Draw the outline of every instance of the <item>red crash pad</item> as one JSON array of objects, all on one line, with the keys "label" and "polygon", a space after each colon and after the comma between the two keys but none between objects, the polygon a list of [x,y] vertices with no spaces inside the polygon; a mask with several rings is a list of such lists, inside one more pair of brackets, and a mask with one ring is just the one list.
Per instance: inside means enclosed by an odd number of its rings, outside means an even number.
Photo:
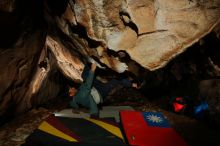
[{"label": "red crash pad", "polygon": [[170,127],[168,122],[163,116],[161,113],[149,112],[126,111],[121,111],[120,113],[122,125],[123,125],[124,131],[130,145],[141,146],[188,146],[186,143],[175,130]]}]

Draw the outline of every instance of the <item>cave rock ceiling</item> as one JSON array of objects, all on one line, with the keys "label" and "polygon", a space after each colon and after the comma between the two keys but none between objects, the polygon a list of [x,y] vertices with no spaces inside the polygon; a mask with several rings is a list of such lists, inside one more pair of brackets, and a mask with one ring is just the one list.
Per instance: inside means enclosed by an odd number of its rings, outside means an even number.
[{"label": "cave rock ceiling", "polygon": [[[164,66],[173,58],[184,51],[190,46],[211,31],[216,24],[219,23],[220,13],[220,1],[216,0],[168,0],[119,0],[115,1],[103,0],[76,0],[74,4],[71,6],[75,16],[74,21],[70,19],[71,24],[77,23],[85,27],[87,35],[91,39],[102,43],[99,47],[103,47],[103,50],[109,49],[116,51],[124,50],[129,54],[132,59],[145,68],[153,71]],[[109,64],[106,59],[101,59],[102,63]],[[105,57],[100,53],[99,57]]]},{"label": "cave rock ceiling", "polygon": [[[59,85],[54,83],[53,89],[49,84],[53,81],[49,77],[54,74],[57,69],[68,78],[77,81],[83,81],[81,76],[85,63],[93,58],[103,66],[121,73],[127,70],[135,73],[135,63],[149,70],[154,71],[165,66],[168,62],[209,33],[217,26],[219,26],[220,16],[220,0],[61,0],[1,0],[0,3],[0,26],[1,34],[4,45],[4,47],[1,42],[0,62],[0,66],[4,71],[0,72],[0,114],[4,113],[8,106],[19,106],[20,111],[31,107],[34,102],[33,97],[43,91],[43,89],[51,88],[50,97],[55,96]],[[129,59],[121,59],[125,56],[129,56]],[[43,86],[43,82],[48,84]],[[49,93],[43,96],[49,96]],[[215,29],[219,33],[219,29]]]}]

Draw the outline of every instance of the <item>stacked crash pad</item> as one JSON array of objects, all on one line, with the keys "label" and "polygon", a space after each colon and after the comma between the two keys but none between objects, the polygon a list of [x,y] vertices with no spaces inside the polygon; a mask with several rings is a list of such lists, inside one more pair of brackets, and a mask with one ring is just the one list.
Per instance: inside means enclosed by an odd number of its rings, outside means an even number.
[{"label": "stacked crash pad", "polygon": [[43,122],[39,126],[26,140],[26,143],[23,145],[30,146],[69,146],[67,145],[76,146],[122,146],[127,145],[122,134],[119,124],[119,110],[133,110],[133,108],[126,106],[104,106],[100,112],[100,118],[96,119],[90,118],[89,112],[88,114],[80,110],[78,114],[72,112],[72,109],[65,109],[61,111],[55,113],[49,117]]},{"label": "stacked crash pad", "polygon": [[119,127],[115,121],[111,119],[103,119],[81,118],[76,118],[56,117],[52,115],[49,117],[43,122],[41,124],[26,140],[26,146],[104,146],[102,145],[111,146],[113,145],[118,146],[125,146],[126,144],[124,143],[122,134]]},{"label": "stacked crash pad", "polygon": [[[70,146],[68,145],[75,146],[123,146],[127,145],[150,146],[187,146],[183,139],[171,128],[169,126],[168,122],[165,118],[162,123],[160,117],[158,117],[163,115],[159,113],[143,112],[139,112],[133,111],[133,109],[129,107],[106,107],[102,109],[102,113],[99,119],[89,118],[87,114],[81,112],[81,115],[74,116],[75,113],[71,113],[67,110],[52,115],[39,125],[38,129],[35,130],[26,140],[25,146]],[[152,123],[160,123],[164,127],[150,127],[150,123],[145,120],[151,118]],[[120,119],[121,118],[121,122],[115,122]],[[119,117],[119,110],[120,112],[120,118]],[[154,114],[160,114],[158,115],[152,115]],[[163,128],[162,132],[160,128]]]}]

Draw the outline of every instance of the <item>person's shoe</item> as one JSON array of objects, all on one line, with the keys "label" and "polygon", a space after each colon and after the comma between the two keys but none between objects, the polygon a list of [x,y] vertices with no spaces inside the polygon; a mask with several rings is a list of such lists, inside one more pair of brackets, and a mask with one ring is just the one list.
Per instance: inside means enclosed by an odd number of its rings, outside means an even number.
[{"label": "person's shoe", "polygon": [[72,113],[76,114],[80,114],[79,110],[74,108],[72,109]]},{"label": "person's shoe", "polygon": [[94,113],[96,114],[92,114],[91,113],[90,118],[96,119],[99,118],[99,113]]}]

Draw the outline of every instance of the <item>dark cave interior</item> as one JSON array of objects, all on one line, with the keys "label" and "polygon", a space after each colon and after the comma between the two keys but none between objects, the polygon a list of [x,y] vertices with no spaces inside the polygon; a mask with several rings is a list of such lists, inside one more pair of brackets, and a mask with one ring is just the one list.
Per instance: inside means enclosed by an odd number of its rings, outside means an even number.
[{"label": "dark cave interior", "polygon": [[[219,111],[220,103],[220,73],[216,70],[215,66],[220,66],[220,41],[215,32],[211,32],[189,48],[184,52],[171,60],[166,66],[157,70],[153,71],[144,68],[128,56],[126,58],[120,57],[119,53],[109,49],[106,51],[109,56],[119,57],[122,63],[132,61],[138,69],[133,72],[118,73],[109,68],[105,70],[98,68],[95,75],[108,80],[115,78],[120,79],[130,76],[135,80],[143,84],[140,89],[115,87],[115,92],[107,97],[106,102],[101,106],[110,105],[130,105],[134,107],[138,110],[144,110],[144,106],[148,104],[156,107],[166,112],[170,112],[176,115],[191,118],[203,124],[214,131],[211,135],[219,134],[215,130],[220,127],[220,115]],[[16,91],[26,88],[30,82],[29,80],[33,78],[33,74],[36,70],[35,66],[46,68],[47,63],[42,62],[38,65],[38,58],[40,55],[40,49],[45,41],[48,34],[61,37],[60,39],[66,47],[70,49],[75,56],[80,56],[80,61],[86,64],[86,54],[83,54],[77,44],[69,43],[72,42],[56,25],[56,23],[45,19],[46,16],[45,11],[54,16],[61,16],[64,12],[69,2],[68,0],[63,1],[57,0],[15,0],[15,9],[11,13],[0,11],[0,64],[1,72],[5,71],[9,72],[13,70],[8,69],[7,62],[14,59],[21,60],[19,57],[27,56],[26,62],[31,61],[28,66],[30,71],[22,79],[18,79],[5,78],[5,74],[0,74],[0,85],[2,82],[2,89],[0,89],[0,102],[3,102],[3,96],[7,97],[10,91],[11,100],[6,102],[8,104],[5,111],[0,114],[0,126],[2,127],[15,120],[20,116],[25,119],[25,114],[19,114],[18,117],[15,113],[18,102],[12,100],[18,96],[24,95],[25,90],[21,93]],[[73,81],[64,75],[56,65],[54,54],[48,51],[48,58],[51,58],[50,71],[46,81],[44,81],[38,93],[33,96],[30,100],[33,105],[23,113],[29,113],[32,110],[44,108],[51,110],[56,110],[68,107],[68,103],[71,99],[68,96],[68,84]],[[87,40],[88,46],[92,49],[96,48],[103,43],[92,39],[87,35],[85,27],[80,24],[76,26],[71,26],[70,29],[77,37]],[[209,110],[204,115],[201,119],[196,117],[193,112],[196,105],[201,101],[200,97],[204,97],[209,106]],[[183,97],[186,99],[187,109],[181,112],[175,112],[172,106],[173,100],[177,97]],[[17,47],[26,45],[22,42],[30,42],[33,40],[39,40],[38,45],[38,50],[35,48],[29,48],[30,53],[25,49],[16,50]],[[181,130],[188,126],[189,130],[192,125],[177,125],[173,124],[174,127]],[[91,55],[97,62],[106,67],[108,67],[100,62],[96,56]],[[137,26],[133,23],[125,25],[130,25],[138,32]],[[15,68],[21,64],[14,62],[14,66],[10,67]],[[3,54],[11,51],[12,53],[7,56]],[[181,135],[187,137],[187,131]],[[39,37],[34,33],[40,33]],[[9,76],[17,73],[12,72]],[[125,15],[123,12],[121,15]],[[197,128],[191,128],[194,130]]]}]

